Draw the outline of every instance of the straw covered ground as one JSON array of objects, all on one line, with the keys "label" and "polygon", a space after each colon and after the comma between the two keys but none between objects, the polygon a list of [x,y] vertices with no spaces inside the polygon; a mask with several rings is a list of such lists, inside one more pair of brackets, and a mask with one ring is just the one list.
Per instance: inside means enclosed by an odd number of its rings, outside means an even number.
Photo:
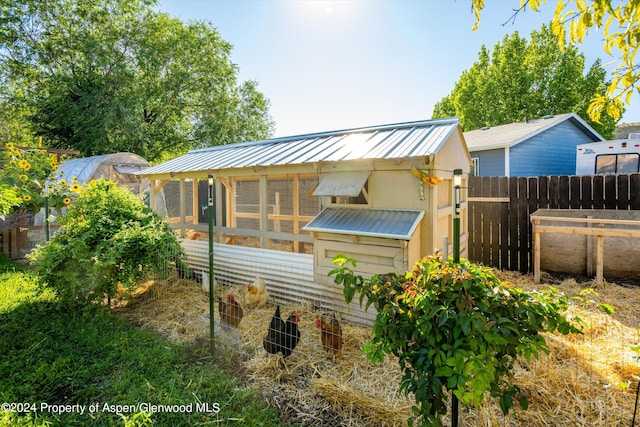
[{"label": "straw covered ground", "polygon": [[[276,306],[270,304],[260,309],[246,309],[238,330],[225,330],[221,325],[215,305],[216,362],[231,369],[245,386],[256,388],[270,404],[279,409],[283,423],[322,426],[404,426],[411,413],[412,400],[398,392],[401,373],[394,358],[388,356],[383,364],[372,366],[362,353],[361,347],[371,336],[368,328],[342,323],[344,342],[343,352],[334,360],[323,350],[314,321],[320,312],[306,305],[282,306],[281,313],[284,320],[294,310],[300,313],[301,342],[284,362],[281,356],[268,355],[261,345]],[[582,318],[584,334],[568,336],[546,335],[550,353],[528,363],[523,360],[516,367],[514,380],[529,397],[529,410],[516,410],[504,417],[496,402],[489,399],[479,408],[460,408],[459,426],[599,426],[630,425],[633,415],[639,370],[632,347],[640,342],[640,298],[637,287],[611,283],[595,287],[596,293],[573,299],[568,315]],[[140,284],[133,297],[120,305],[117,310],[140,327],[153,330],[173,341],[209,345],[209,298],[201,286],[189,281],[173,278],[161,281],[151,280]],[[594,286],[593,282],[579,282],[572,278],[543,276],[543,288],[552,285],[570,297],[579,296],[582,290]],[[496,272],[500,279],[527,290],[535,290],[531,276],[505,272]],[[219,287],[216,291],[221,297],[232,291],[241,304],[244,300],[244,288]],[[612,315],[605,315],[595,303],[607,303],[617,311]],[[446,416],[443,421],[446,425],[451,423]]]}]

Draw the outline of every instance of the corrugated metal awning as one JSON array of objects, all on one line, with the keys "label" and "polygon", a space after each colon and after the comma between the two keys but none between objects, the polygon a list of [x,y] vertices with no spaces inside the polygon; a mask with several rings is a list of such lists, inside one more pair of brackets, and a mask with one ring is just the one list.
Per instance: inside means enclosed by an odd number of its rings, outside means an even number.
[{"label": "corrugated metal awning", "polygon": [[344,196],[357,197],[360,193],[370,173],[369,171],[359,171],[357,172],[333,172],[322,177],[317,187],[313,193],[314,196]]},{"label": "corrugated metal awning", "polygon": [[418,210],[367,209],[341,208],[326,208],[302,229],[311,232],[326,232],[353,235],[409,240],[424,215],[424,211]]}]

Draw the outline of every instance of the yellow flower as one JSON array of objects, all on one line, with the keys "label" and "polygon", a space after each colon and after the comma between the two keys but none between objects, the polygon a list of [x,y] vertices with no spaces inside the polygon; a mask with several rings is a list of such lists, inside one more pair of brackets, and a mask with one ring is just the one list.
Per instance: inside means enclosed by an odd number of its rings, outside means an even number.
[{"label": "yellow flower", "polygon": [[23,198],[24,201],[29,201],[31,200],[31,196],[27,194],[28,195],[24,195]]},{"label": "yellow flower", "polygon": [[12,142],[8,142],[6,145],[6,147],[8,150],[12,150],[16,147],[15,146]]},{"label": "yellow flower", "polygon": [[66,180],[63,179],[59,181],[59,184],[63,187],[67,187],[67,185],[68,185]]},{"label": "yellow flower", "polygon": [[71,199],[68,197],[63,199],[63,203],[66,207],[67,206],[71,203]]},{"label": "yellow flower", "polygon": [[51,192],[55,189],[54,188],[53,186],[47,186],[47,191]]},{"label": "yellow flower", "polygon": [[71,179],[73,183],[78,183],[78,179],[77,176],[72,176],[72,179]]},{"label": "yellow flower", "polygon": [[19,179],[23,181],[26,181],[30,178],[25,174],[23,174],[19,176]]},{"label": "yellow flower", "polygon": [[23,159],[18,162],[17,166],[22,169],[27,170],[27,167],[30,167],[29,163],[25,160]]},{"label": "yellow flower", "polygon": [[74,184],[70,187],[71,191],[75,192],[79,192],[81,190],[81,186],[77,184]]}]

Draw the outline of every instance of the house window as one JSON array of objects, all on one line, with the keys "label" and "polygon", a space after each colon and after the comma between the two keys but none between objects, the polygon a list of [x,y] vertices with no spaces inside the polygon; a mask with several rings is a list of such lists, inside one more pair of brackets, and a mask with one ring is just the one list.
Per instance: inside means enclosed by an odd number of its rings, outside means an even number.
[{"label": "house window", "polygon": [[470,174],[470,176],[479,176],[480,173],[479,168],[479,164],[480,160],[478,157],[474,157],[473,159],[472,157],[472,164]]},{"label": "house window", "polygon": [[640,155],[636,153],[630,153],[628,154],[613,154],[599,155],[596,157],[595,168],[595,173],[598,174],[633,173],[637,173],[639,171],[640,161]]}]

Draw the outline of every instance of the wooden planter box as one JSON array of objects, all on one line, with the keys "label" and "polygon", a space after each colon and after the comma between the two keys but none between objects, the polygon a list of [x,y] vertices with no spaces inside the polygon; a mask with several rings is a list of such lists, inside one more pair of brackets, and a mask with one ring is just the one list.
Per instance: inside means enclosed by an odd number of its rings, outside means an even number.
[{"label": "wooden planter box", "polygon": [[539,283],[541,270],[579,275],[596,276],[596,282],[601,283],[605,276],[612,278],[625,278],[640,279],[640,211],[625,210],[571,209],[539,209],[530,216],[533,227],[533,248],[534,282]]}]

